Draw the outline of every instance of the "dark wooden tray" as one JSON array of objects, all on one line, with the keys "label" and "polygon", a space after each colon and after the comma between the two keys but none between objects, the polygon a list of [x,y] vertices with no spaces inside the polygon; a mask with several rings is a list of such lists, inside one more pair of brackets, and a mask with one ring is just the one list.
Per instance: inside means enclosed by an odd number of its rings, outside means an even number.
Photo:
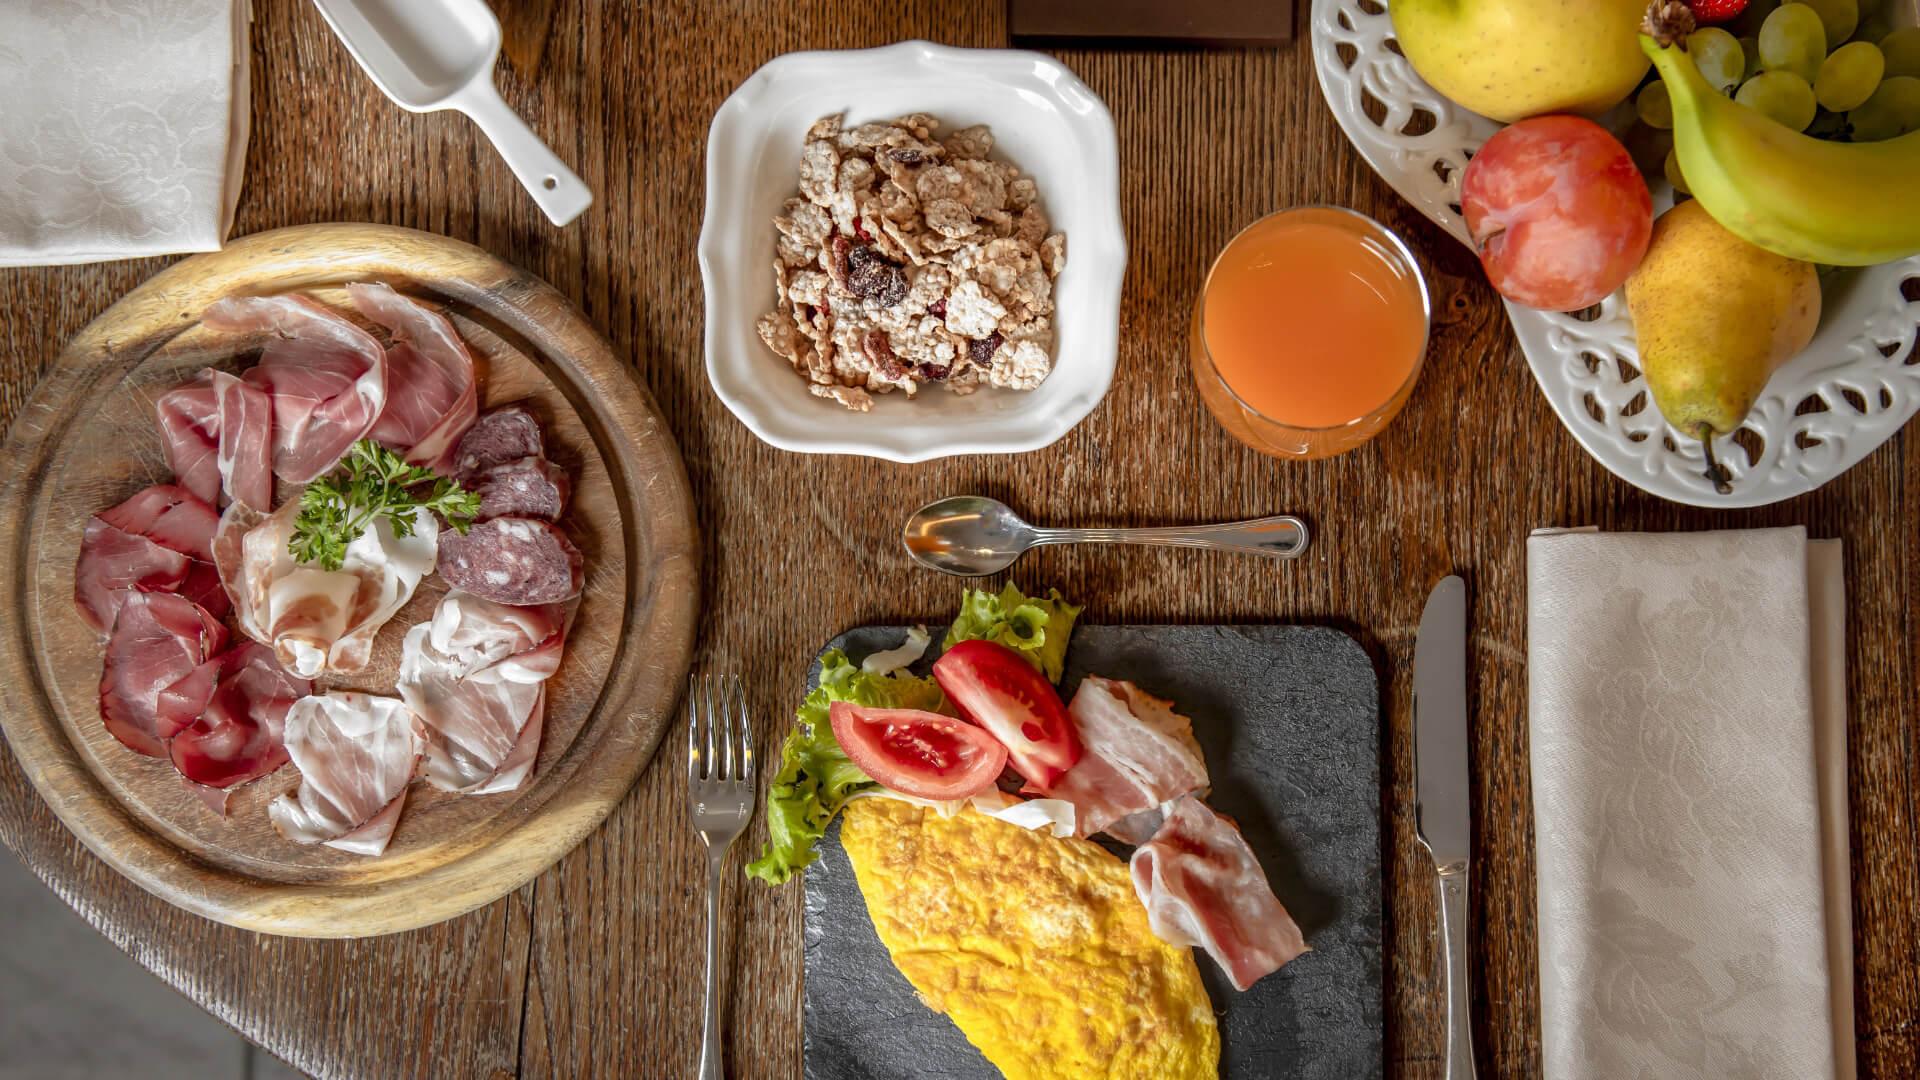
[{"label": "dark wooden tray", "polygon": [[[1378,680],[1360,645],[1336,629],[1299,626],[1086,626],[1074,633],[1063,690],[1068,697],[1086,673],[1132,680],[1192,717],[1214,781],[1209,803],[1238,822],[1313,950],[1243,993],[1235,992],[1208,957],[1197,958],[1221,1023],[1223,1077],[1348,1079],[1381,1075],[1383,1068]],[[892,963],[872,927],[835,824],[805,877],[805,1072],[809,1080],[894,1080],[905,1077],[990,1080],[998,1074],[946,1018],[927,1010]],[[855,659],[899,643],[904,627],[864,627],[832,641]]]}]

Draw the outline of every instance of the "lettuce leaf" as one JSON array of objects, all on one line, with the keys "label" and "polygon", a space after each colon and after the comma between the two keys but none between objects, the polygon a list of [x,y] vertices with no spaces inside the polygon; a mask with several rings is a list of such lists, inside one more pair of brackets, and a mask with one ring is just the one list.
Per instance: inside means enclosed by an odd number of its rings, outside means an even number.
[{"label": "lettuce leaf", "polygon": [[992,640],[1019,652],[1056,684],[1062,676],[1066,651],[1074,621],[1083,608],[1069,604],[1058,590],[1050,590],[1046,598],[1030,598],[1010,583],[998,594],[972,589],[965,591],[961,608],[944,639],[943,649],[965,640]]},{"label": "lettuce leaf", "polygon": [[769,840],[761,856],[746,867],[747,874],[770,885],[781,885],[818,857],[815,847],[831,821],[852,794],[879,786],[849,759],[834,737],[828,714],[832,701],[847,701],[864,706],[946,711],[944,697],[935,680],[903,674],[869,675],[836,648],[822,656],[820,681],[797,711],[797,722],[782,746],[780,769],[772,780],[767,799]]}]

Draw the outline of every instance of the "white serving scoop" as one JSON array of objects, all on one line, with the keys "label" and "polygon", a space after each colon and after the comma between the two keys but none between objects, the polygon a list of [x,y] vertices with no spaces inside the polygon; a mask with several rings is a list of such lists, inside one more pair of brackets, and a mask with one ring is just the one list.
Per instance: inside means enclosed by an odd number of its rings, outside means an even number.
[{"label": "white serving scoop", "polygon": [[367,74],[397,104],[413,113],[454,109],[466,114],[479,126],[554,225],[565,225],[592,203],[592,193],[503,100],[493,82],[493,69],[503,40],[500,24],[483,0],[313,0],[318,9]]}]

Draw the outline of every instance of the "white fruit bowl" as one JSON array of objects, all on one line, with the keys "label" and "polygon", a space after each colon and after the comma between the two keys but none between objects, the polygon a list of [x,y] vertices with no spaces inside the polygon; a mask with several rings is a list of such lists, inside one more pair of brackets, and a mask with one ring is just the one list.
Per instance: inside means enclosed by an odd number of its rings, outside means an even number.
[{"label": "white fruit bowl", "polygon": [[[1731,494],[1716,493],[1699,443],[1675,434],[1649,402],[1623,294],[1610,296],[1591,320],[1507,304],[1507,312],[1536,380],[1572,436],[1598,461],[1621,479],[1665,499],[1706,507],[1762,506],[1814,490],[1861,460],[1920,411],[1920,362],[1913,356],[1920,305],[1902,295],[1905,282],[1920,283],[1920,256],[1892,263],[1831,274],[1823,280],[1823,316],[1809,348],[1774,375],[1744,425],[1747,452],[1725,438],[1717,443],[1718,458],[1731,475]],[[1375,171],[1405,199],[1464,244],[1469,240],[1458,207],[1461,175],[1471,154],[1501,125],[1453,104],[1431,88],[1387,42],[1394,36],[1384,0],[1312,0],[1311,39],[1319,83],[1339,126]],[[1671,191],[1659,179],[1651,184],[1657,209],[1671,205]],[[1386,106],[1379,123],[1365,111],[1366,96]]]}]

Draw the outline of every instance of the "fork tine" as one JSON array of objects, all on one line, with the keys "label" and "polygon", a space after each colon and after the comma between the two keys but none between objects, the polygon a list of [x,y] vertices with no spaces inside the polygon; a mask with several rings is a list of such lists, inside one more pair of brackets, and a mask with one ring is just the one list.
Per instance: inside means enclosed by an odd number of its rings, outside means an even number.
[{"label": "fork tine", "polygon": [[737,735],[732,706],[732,701],[738,690],[738,678],[730,675],[721,678],[719,688],[719,714],[718,721],[723,745],[719,753],[720,779],[731,781],[737,779],[737,763],[735,747]]},{"label": "fork tine", "polygon": [[720,763],[717,744],[717,715],[715,703],[715,679],[711,673],[703,674],[704,748],[706,759],[705,779],[711,781],[719,779],[721,775],[719,767]]},{"label": "fork tine", "polygon": [[689,675],[687,684],[686,703],[688,734],[688,780],[690,785],[697,783],[701,777],[701,753],[698,739],[699,729],[699,713],[696,695],[698,676]]},{"label": "fork tine", "polygon": [[739,779],[750,786],[755,779],[753,750],[755,738],[745,697],[743,684],[736,677],[734,684],[736,707],[739,753],[741,764]]}]

